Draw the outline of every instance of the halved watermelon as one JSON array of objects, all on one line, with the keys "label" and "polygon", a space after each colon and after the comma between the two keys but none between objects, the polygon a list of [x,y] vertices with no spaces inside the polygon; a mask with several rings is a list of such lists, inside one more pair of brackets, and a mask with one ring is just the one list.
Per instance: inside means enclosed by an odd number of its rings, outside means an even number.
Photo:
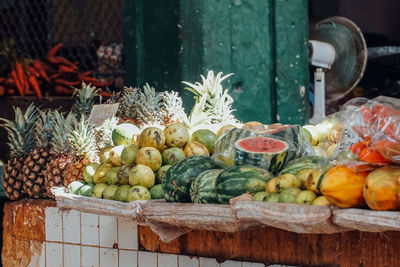
[{"label": "halved watermelon", "polygon": [[235,159],[237,165],[251,165],[267,169],[274,174],[277,174],[285,165],[287,160],[289,145],[285,142],[279,139],[261,136],[255,137],[249,137],[241,139],[235,142],[235,146],[237,154],[236,161]]}]

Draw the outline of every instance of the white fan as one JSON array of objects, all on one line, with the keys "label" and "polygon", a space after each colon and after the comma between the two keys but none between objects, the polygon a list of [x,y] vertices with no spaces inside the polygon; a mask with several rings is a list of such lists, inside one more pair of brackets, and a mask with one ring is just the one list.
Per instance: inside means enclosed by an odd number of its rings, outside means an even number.
[{"label": "white fan", "polygon": [[367,56],[367,47],[361,31],[355,23],[343,17],[336,16],[324,20],[316,24],[315,28],[310,33],[310,39],[309,44],[311,65],[315,67],[314,78],[314,111],[309,123],[316,124],[322,121],[326,117],[325,108],[325,104],[329,102],[338,100],[349,93],[358,83],[361,79],[366,68]]}]

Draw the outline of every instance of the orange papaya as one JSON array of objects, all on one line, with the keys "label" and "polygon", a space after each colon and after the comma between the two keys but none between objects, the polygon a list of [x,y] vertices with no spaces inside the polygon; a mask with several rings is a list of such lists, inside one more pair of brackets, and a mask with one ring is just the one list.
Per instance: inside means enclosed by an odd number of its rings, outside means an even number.
[{"label": "orange papaya", "polygon": [[327,171],[321,182],[320,187],[321,193],[327,198],[329,202],[341,208],[360,207],[366,205],[363,197],[363,190],[366,178],[369,172],[357,172],[348,167],[342,166],[336,166]]},{"label": "orange papaya", "polygon": [[364,198],[369,208],[373,210],[387,211],[390,210],[397,210],[399,207],[399,201],[398,196],[399,192],[398,187],[398,180],[400,177],[400,168],[393,166],[386,166],[375,170],[368,175],[366,181],[363,192]]}]

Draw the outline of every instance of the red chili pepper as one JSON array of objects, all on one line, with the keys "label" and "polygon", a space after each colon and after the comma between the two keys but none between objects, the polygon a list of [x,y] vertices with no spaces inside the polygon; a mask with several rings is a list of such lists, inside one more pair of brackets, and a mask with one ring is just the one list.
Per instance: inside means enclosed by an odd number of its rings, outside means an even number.
[{"label": "red chili pepper", "polygon": [[0,84],[4,84],[5,83],[7,78],[3,77],[1,78],[0,79]]},{"label": "red chili pepper", "polygon": [[36,78],[37,77],[35,77],[31,75],[28,79],[30,84],[37,96],[40,102],[42,101],[42,93],[40,89],[40,87]]},{"label": "red chili pepper", "polygon": [[50,83],[51,81],[48,76],[44,69],[44,66],[42,64],[39,60],[34,60],[33,65],[35,69],[39,72],[40,76],[46,80],[46,82]]},{"label": "red chili pepper", "polygon": [[21,96],[24,96],[23,86],[22,86],[16,71],[14,68],[11,72],[11,75],[14,81],[18,91]]},{"label": "red chili pepper", "polygon": [[6,90],[5,86],[0,86],[0,97],[4,95],[5,95]]},{"label": "red chili pepper", "polygon": [[55,90],[57,94],[66,95],[72,95],[75,91],[76,90],[66,88],[65,86],[60,85],[56,85]]},{"label": "red chili pepper", "polygon": [[78,67],[76,65],[65,58],[61,57],[47,57],[47,60],[51,63],[55,65],[65,65],[75,70],[78,70]]},{"label": "red chili pepper", "polygon": [[47,57],[51,57],[55,56],[55,55],[58,51],[63,45],[63,43],[59,43],[53,47],[46,55]]},{"label": "red chili pepper", "polygon": [[86,72],[79,74],[83,76],[88,76],[94,72],[91,70]]},{"label": "red chili pepper", "polygon": [[76,73],[76,70],[73,69],[69,67],[64,65],[60,65],[59,67],[59,71],[63,73]]},{"label": "red chili pepper", "polygon": [[30,73],[32,75],[38,78],[40,77],[40,74],[39,73],[34,67],[28,66],[28,70]]},{"label": "red chili pepper", "polygon": [[55,82],[56,84],[68,86],[77,86],[81,83],[78,81],[69,81],[61,79],[56,79]]}]

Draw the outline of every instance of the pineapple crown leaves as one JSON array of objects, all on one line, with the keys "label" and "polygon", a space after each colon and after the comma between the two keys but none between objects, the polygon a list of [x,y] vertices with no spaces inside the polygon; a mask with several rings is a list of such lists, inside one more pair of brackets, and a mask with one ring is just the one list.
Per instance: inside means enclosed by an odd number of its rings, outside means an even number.
[{"label": "pineapple crown leaves", "polygon": [[165,91],[163,97],[163,105],[167,114],[167,115],[172,121],[177,122],[182,122],[188,124],[188,118],[184,110],[182,98],[179,96],[178,92],[172,91]]},{"label": "pineapple crown leaves", "polygon": [[54,127],[55,122],[53,113],[50,109],[46,111],[38,110],[39,114],[38,118],[36,122],[35,134],[35,138],[37,143],[37,147],[47,147],[51,141],[53,135]]},{"label": "pineapple crown leaves", "polygon": [[107,119],[103,122],[101,126],[97,127],[94,129],[95,133],[96,145],[98,149],[102,149],[108,146],[112,146],[112,132],[119,122],[119,119],[116,117],[112,117]]},{"label": "pineapple crown leaves", "polygon": [[114,95],[113,95],[109,101],[111,103],[119,102],[120,103],[119,108],[117,114],[118,116],[126,119],[131,118],[131,119],[136,118],[137,115],[135,106],[137,101],[138,101],[140,96],[139,93],[139,88],[128,87],[124,87],[124,88],[121,92]]},{"label": "pineapple crown leaves", "polygon": [[88,116],[89,115],[94,104],[96,98],[99,94],[100,89],[95,87],[96,86],[86,85],[83,81],[82,83],[81,88],[74,88],[75,90],[73,96],[75,99],[75,101],[72,108],[72,111],[77,114],[78,118],[82,115]]},{"label": "pineapple crown leaves", "polygon": [[13,121],[4,118],[0,118],[0,120],[4,123],[0,125],[7,131],[9,143],[8,144],[11,150],[11,156],[19,156],[27,153],[34,148],[35,142],[34,135],[35,137],[35,123],[39,115],[38,110],[32,103],[26,110],[24,114],[19,107],[14,107],[15,116],[15,120]]},{"label": "pineapple crown leaves", "polygon": [[79,156],[85,156],[90,159],[94,157],[97,151],[96,148],[94,129],[94,126],[89,124],[85,115],[81,115],[79,121],[74,121],[73,126],[68,133],[68,141],[74,155]]},{"label": "pineapple crown leaves", "polygon": [[75,114],[71,112],[66,116],[65,116],[61,113],[59,111],[55,110],[53,115],[54,121],[54,134],[53,134],[51,142],[53,150],[57,153],[67,153],[71,150],[69,143],[68,134],[71,130],[72,132],[72,127],[77,124],[76,117],[75,119]]},{"label": "pineapple crown leaves", "polygon": [[215,76],[213,71],[209,71],[206,78],[201,74],[202,83],[196,82],[195,84],[184,82],[183,83],[189,86],[184,88],[195,94],[196,103],[195,103],[189,116],[189,127],[200,124],[205,123],[207,124],[224,122],[227,123],[236,123],[237,121],[233,114],[232,114],[234,110],[232,109],[233,99],[228,93],[227,89],[224,90],[221,83],[233,74],[222,76],[222,72],[220,72]]}]

